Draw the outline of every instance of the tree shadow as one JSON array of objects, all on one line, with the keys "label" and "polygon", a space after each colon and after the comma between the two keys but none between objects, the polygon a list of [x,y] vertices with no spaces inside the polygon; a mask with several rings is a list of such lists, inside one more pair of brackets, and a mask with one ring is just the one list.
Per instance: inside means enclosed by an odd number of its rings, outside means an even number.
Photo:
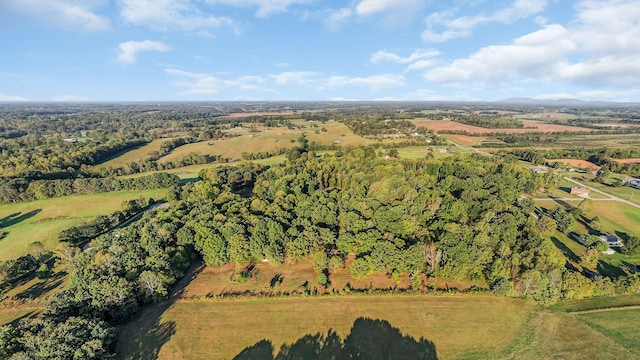
[{"label": "tree shadow", "polygon": [[571,261],[575,262],[579,262],[580,258],[570,249],[561,241],[557,238],[552,236],[551,239],[553,243],[562,253],[565,257]]},{"label": "tree shadow", "polygon": [[329,330],[326,335],[318,333],[314,335],[308,334],[291,344],[283,344],[277,354],[273,357],[273,344],[268,340],[264,339],[240,352],[234,359],[239,360],[261,359],[272,360],[315,359],[319,360],[330,359],[370,359],[374,360],[381,359],[415,359],[438,360],[435,346],[432,342],[422,338],[418,340],[408,335],[403,335],[399,329],[391,326],[388,321],[360,317],[355,321],[349,335],[342,341],[340,337],[335,331]]},{"label": "tree shadow", "polygon": [[277,285],[282,284],[282,283],[284,279],[281,274],[278,273],[277,275],[276,273],[270,281],[270,287],[273,288]]},{"label": "tree shadow", "polygon": [[601,274],[606,275],[606,276],[614,279],[619,277],[621,276],[625,276],[626,274],[621,268],[614,266],[608,263],[601,260],[598,262],[596,270]]},{"label": "tree shadow", "polygon": [[625,232],[624,232],[616,230],[615,232],[616,236],[620,238],[623,242],[628,240],[629,236],[630,235]]},{"label": "tree shadow", "polygon": [[[147,306],[144,310],[139,313],[138,318],[133,320],[126,326],[120,328],[117,343],[116,341],[118,358],[135,360],[140,359],[157,359],[162,348],[176,332],[176,323],[173,321],[162,321],[161,317],[166,310],[174,304],[184,291],[189,283],[205,268],[204,264],[199,263],[191,266],[187,271],[184,277],[173,288],[168,299],[153,305]],[[134,324],[137,326],[130,326]]]},{"label": "tree shadow", "polygon": [[41,209],[36,209],[23,214],[20,212],[14,213],[7,216],[1,219],[0,220],[0,228],[5,228],[17,224],[34,216],[41,212]]},{"label": "tree shadow", "polygon": [[33,299],[38,298],[44,294],[58,287],[63,283],[63,279],[47,279],[49,280],[39,282],[33,285],[16,295],[17,298],[29,299]]}]

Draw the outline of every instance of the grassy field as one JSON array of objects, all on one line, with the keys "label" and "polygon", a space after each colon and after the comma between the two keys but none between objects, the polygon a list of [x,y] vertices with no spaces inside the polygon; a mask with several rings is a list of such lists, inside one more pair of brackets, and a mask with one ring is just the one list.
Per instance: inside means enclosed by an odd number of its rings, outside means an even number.
[{"label": "grassy field", "polygon": [[14,322],[24,317],[32,316],[41,310],[40,308],[30,307],[19,307],[21,308],[1,309],[0,312],[0,326],[10,323]]},{"label": "grassy field", "polygon": [[588,181],[590,182],[582,182],[589,186],[609,194],[613,195],[640,205],[640,190],[632,188],[628,186],[620,187],[615,187],[595,182]]},{"label": "grassy field", "polygon": [[[324,145],[332,145],[337,139],[342,146],[353,145],[367,145],[378,143],[376,140],[364,138],[353,133],[346,125],[336,122],[329,122],[325,124],[315,123],[309,123],[305,121],[294,121],[293,124],[302,127],[302,129],[274,128],[265,129],[261,126],[257,127],[260,132],[252,133],[246,128],[228,131],[237,136],[220,141],[208,141],[185,145],[177,148],[170,154],[158,160],[162,163],[181,158],[193,152],[209,155],[220,155],[227,158],[236,159],[242,159],[242,152],[259,152],[272,151],[278,148],[289,148],[298,145],[296,141],[304,134],[309,142],[314,142]],[[398,141],[402,141],[402,139],[386,139],[381,144]],[[322,131],[323,127],[327,131]]]},{"label": "grassy field", "polygon": [[97,168],[118,168],[123,166],[127,163],[136,162],[143,160],[153,151],[159,151],[161,145],[169,139],[156,139],[145,145],[129,151],[123,153],[103,163],[96,165]]},{"label": "grassy field", "polygon": [[57,244],[57,236],[63,229],[86,222],[99,215],[105,215],[121,209],[124,201],[140,197],[159,199],[166,197],[166,190],[159,190],[115,192],[72,196],[35,201],[0,205],[0,222],[2,226],[0,232],[6,232],[5,238],[0,239],[0,260],[16,258],[26,253],[29,244],[39,240],[47,249],[54,249]]},{"label": "grassy field", "polygon": [[640,341],[638,341],[640,328],[640,309],[619,309],[612,311],[604,311],[584,313],[576,315],[578,319],[611,339],[618,344],[627,349],[638,358],[640,358]]},{"label": "grassy field", "polygon": [[[610,201],[594,201],[592,215],[600,217],[598,230],[603,233],[616,235],[620,237],[624,238],[625,234],[639,236],[640,234],[640,209],[621,203]],[[640,265],[640,255],[630,256],[617,252],[611,255],[600,254],[600,262],[597,269],[600,273],[615,277],[629,272],[629,265]],[[550,237],[556,246],[570,262],[574,266],[578,268],[579,257],[583,254],[586,248],[575,240],[559,232],[555,232]],[[585,223],[578,221],[573,231],[580,235],[587,233],[588,229]],[[556,201],[542,201],[538,200],[536,205],[542,208],[549,209],[558,204]],[[571,205],[576,206],[578,202],[571,202]]]},{"label": "grassy field", "polygon": [[[534,306],[519,300],[500,298],[489,295],[466,296],[452,296],[379,295],[375,296],[346,296],[334,297],[247,299],[212,301],[195,301],[179,300],[166,309],[161,305],[145,310],[137,320],[121,329],[119,339],[120,343],[119,358],[124,359],[149,358],[149,354],[157,354],[159,359],[230,359],[249,347],[261,347],[278,351],[282,345],[303,342],[309,338],[326,336],[328,331],[334,331],[343,341],[350,333],[355,334],[357,330],[366,332],[367,337],[378,337],[382,327],[389,333],[399,332],[417,342],[422,338],[434,348],[440,359],[450,359],[473,353],[495,353],[509,345],[514,340],[519,328],[529,320]],[[384,326],[360,328],[363,322],[360,318],[387,321]]]},{"label": "grassy field", "polygon": [[[490,295],[374,295],[370,296],[339,296],[220,300],[216,301],[180,300],[148,308],[133,322],[119,329],[118,359],[156,358],[162,359],[269,359],[280,351],[292,358],[307,358],[332,341],[343,342],[346,349],[355,344],[371,349],[379,356],[402,343],[404,349],[420,348],[435,352],[438,359],[532,359],[637,359],[638,344],[635,336],[639,328],[639,310],[626,309],[589,314],[575,314],[544,310],[521,300],[501,298]],[[615,298],[604,298],[599,305],[606,306],[615,302]],[[405,355],[395,353],[396,358],[413,358]]]}]

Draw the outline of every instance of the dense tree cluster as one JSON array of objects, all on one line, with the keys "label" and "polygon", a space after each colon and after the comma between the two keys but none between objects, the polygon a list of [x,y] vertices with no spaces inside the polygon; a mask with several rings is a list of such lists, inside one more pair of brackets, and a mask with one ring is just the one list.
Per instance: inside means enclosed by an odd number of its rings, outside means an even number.
[{"label": "dense tree cluster", "polygon": [[178,244],[176,233],[181,224],[176,216],[182,209],[168,210],[158,209],[156,214],[148,214],[140,221],[102,236],[93,241],[89,250],[81,252],[72,247],[61,247],[59,256],[68,263],[70,278],[67,288],[48,299],[43,313],[40,317],[22,319],[17,326],[7,325],[0,328],[0,359],[110,359],[114,357],[115,325],[129,320],[141,305],[166,298],[171,287],[185,272],[191,261],[189,248]]},{"label": "dense tree cluster", "polygon": [[149,175],[129,178],[116,178],[112,177],[104,178],[83,178],[56,180],[36,180],[31,182],[14,180],[10,181],[0,181],[0,203],[37,200],[78,194],[97,193],[116,191],[135,190],[142,190],[164,188],[168,188],[177,185],[180,180],[178,176],[166,173],[154,173]]},{"label": "dense tree cluster", "polygon": [[494,116],[485,115],[479,114],[473,114],[471,115],[459,115],[451,116],[450,120],[461,123],[485,128],[496,129],[502,129],[523,128],[524,124],[520,120],[513,118],[507,118],[494,115]]}]

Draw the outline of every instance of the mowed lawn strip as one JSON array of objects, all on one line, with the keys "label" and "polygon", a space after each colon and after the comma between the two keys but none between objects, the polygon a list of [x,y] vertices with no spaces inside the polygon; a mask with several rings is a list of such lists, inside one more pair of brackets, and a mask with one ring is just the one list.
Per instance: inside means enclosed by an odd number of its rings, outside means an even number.
[{"label": "mowed lawn strip", "polygon": [[[229,359],[262,340],[270,341],[276,353],[283,344],[292,344],[306,335],[325,334],[331,329],[344,341],[356,319],[361,317],[387,321],[405,335],[411,336],[417,340],[423,338],[434,343],[439,359],[450,359],[469,353],[487,352],[492,353],[498,352],[514,340],[519,328],[526,322],[535,306],[521,300],[501,298],[490,295],[454,295],[432,296],[406,295],[371,295],[363,296],[309,297],[218,300],[179,300],[158,318],[158,311],[153,308],[146,309],[137,320],[130,323],[120,330],[119,343],[119,359],[139,359],[140,341],[155,341],[156,345],[146,344],[147,354],[159,351],[159,359]],[[169,336],[160,337],[155,335],[170,328]],[[141,334],[140,329],[151,329]]]},{"label": "mowed lawn strip", "polygon": [[526,324],[516,340],[502,352],[497,354],[481,354],[475,357],[461,357],[465,359],[476,359],[480,360],[497,359],[537,360],[542,359],[592,359],[631,360],[637,358],[631,352],[608,337],[579,321],[572,315],[542,311],[535,314],[531,321]]},{"label": "mowed lawn strip", "polygon": [[134,199],[139,197],[161,199],[166,196],[166,190],[162,189],[155,190],[113,192],[70,196],[27,202],[0,205],[0,219],[16,218],[21,220],[0,229],[0,232],[7,232],[6,236],[0,240],[0,260],[13,259],[25,254],[30,243],[37,241],[41,242],[48,249],[53,250],[58,242],[58,235],[63,229],[84,223],[100,215],[106,215],[121,209],[124,201]]}]

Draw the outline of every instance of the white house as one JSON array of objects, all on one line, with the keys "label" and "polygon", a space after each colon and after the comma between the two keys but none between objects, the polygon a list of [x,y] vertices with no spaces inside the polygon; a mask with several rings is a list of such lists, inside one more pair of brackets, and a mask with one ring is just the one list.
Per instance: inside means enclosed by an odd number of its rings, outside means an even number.
[{"label": "white house", "polygon": [[606,242],[609,246],[614,247],[622,247],[623,245],[622,241],[615,236],[613,235],[601,235],[600,237],[601,241]]}]

